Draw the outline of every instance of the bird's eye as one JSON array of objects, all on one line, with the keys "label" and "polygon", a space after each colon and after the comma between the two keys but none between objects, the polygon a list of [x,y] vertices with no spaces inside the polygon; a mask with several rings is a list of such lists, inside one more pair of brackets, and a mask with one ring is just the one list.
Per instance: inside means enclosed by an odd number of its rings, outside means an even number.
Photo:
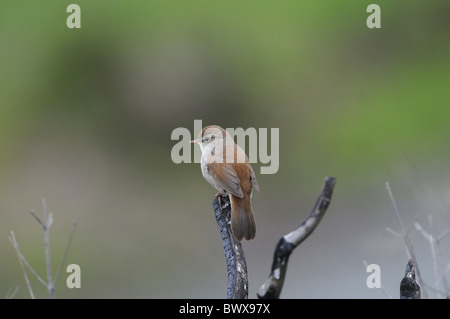
[{"label": "bird's eye", "polygon": [[211,135],[211,140],[212,142],[215,138],[215,135]]},{"label": "bird's eye", "polygon": [[207,136],[203,138],[204,143],[205,142],[208,142],[209,140],[209,136]]}]

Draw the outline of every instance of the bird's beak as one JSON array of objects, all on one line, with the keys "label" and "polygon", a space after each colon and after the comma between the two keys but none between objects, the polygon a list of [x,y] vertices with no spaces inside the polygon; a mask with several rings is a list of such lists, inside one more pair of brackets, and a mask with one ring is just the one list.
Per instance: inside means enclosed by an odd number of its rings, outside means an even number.
[{"label": "bird's beak", "polygon": [[197,138],[197,139],[192,140],[188,143],[201,143],[201,140]]}]

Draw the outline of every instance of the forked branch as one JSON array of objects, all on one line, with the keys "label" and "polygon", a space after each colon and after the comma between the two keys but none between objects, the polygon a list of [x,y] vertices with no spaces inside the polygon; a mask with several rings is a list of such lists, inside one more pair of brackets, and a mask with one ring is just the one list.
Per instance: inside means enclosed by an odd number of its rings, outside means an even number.
[{"label": "forked branch", "polygon": [[12,230],[9,239],[17,254],[30,295],[32,299],[37,298],[32,288],[26,269],[27,267],[40,283],[41,283],[46,287],[50,298],[54,299],[54,288],[57,282],[63,267],[73,239],[77,225],[75,221],[74,222],[70,236],[62,259],[55,277],[53,278],[51,265],[50,250],[50,228],[53,222],[53,218],[52,213],[48,214],[45,199],[42,199],[43,213],[43,221],[32,211],[29,212],[42,227],[44,232],[44,245],[46,265],[47,281],[44,280],[31,266],[21,252],[13,231]]},{"label": "forked branch", "polygon": [[[258,298],[279,298],[282,289],[287,267],[289,256],[295,248],[303,242],[315,229],[328,208],[330,202],[336,179],[332,177],[326,177],[320,194],[312,210],[298,228],[282,237],[276,247],[271,272],[269,277],[259,290],[257,294]],[[241,244],[237,241],[233,237],[230,225],[231,207],[230,202],[228,197],[215,197],[213,204],[216,220],[218,224],[222,239],[226,260],[228,277],[227,294],[227,299],[243,299],[248,298],[248,281],[247,268],[244,254]]]}]

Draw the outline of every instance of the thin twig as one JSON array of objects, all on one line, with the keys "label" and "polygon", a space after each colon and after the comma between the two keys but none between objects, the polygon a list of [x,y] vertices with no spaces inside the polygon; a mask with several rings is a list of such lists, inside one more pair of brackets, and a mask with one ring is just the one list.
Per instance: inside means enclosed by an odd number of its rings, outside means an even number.
[{"label": "thin twig", "polygon": [[45,229],[45,225],[44,224],[35,213],[33,210],[30,210],[30,213],[43,228]]},{"label": "thin twig", "polygon": [[11,287],[8,291],[5,297],[5,299],[13,299],[19,290],[20,287],[18,286],[17,285],[14,289],[14,291]]},{"label": "thin twig", "polygon": [[385,227],[385,230],[389,232],[395,236],[401,238],[402,238],[402,235],[396,232],[390,228],[389,227]]},{"label": "thin twig", "polygon": [[395,214],[395,215],[400,226],[400,228],[405,234],[403,222],[400,216],[398,208],[394,197],[390,187],[389,182],[386,182],[386,187],[391,201],[394,208]]},{"label": "thin twig", "polygon": [[9,237],[9,239],[16,251],[18,255],[20,265],[22,269],[27,287],[28,287],[29,292],[32,299],[35,299],[35,295],[34,293],[30,282],[24,265],[21,257],[22,255],[18,247],[18,242],[17,242],[13,231],[11,231],[11,237]]},{"label": "thin twig", "polygon": [[[47,284],[42,278],[31,266],[28,262],[26,258],[24,256],[20,251],[21,250],[16,250],[20,258],[21,258],[25,265],[32,273],[38,280],[39,282],[45,286],[47,286]],[[11,242],[11,239],[10,240]],[[14,247],[14,244],[13,245]]]},{"label": "thin twig", "polygon": [[437,294],[437,295],[441,294],[439,295],[446,295],[449,294],[441,289],[437,288],[436,287],[429,284],[425,281],[423,281],[423,286],[427,288],[429,290]]},{"label": "thin twig", "polygon": [[55,277],[54,284],[56,285],[60,276],[60,274],[65,263],[66,259],[67,256],[70,249],[71,244],[74,236],[77,225],[77,223],[78,222],[74,221],[70,236],[64,252],[64,254],[58,269],[57,273]]},{"label": "thin twig", "polygon": [[43,197],[42,201],[43,211],[43,225],[44,231],[45,253],[46,264],[47,276],[47,288],[50,298],[54,300],[54,287],[52,275],[51,259],[50,250],[50,228],[53,221],[52,215],[47,213],[47,207],[45,199]]},{"label": "thin twig", "polygon": [[447,228],[447,229],[442,232],[438,237],[437,235],[436,241],[439,242],[450,233],[450,227]]},{"label": "thin twig", "polygon": [[[416,221],[415,226],[416,229],[429,243],[432,257],[434,274],[435,276],[435,284],[437,284],[438,279],[439,275],[438,264],[438,258],[436,248],[436,243],[434,237],[426,232],[422,226],[418,223]],[[442,298],[443,297],[439,294],[438,293],[438,298]]]}]

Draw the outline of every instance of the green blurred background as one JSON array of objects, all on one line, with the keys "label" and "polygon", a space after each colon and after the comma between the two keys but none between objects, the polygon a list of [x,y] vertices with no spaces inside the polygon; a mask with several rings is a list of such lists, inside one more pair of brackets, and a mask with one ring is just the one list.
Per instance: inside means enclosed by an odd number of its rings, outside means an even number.
[{"label": "green blurred background", "polygon": [[[366,22],[368,1],[82,1],[75,1],[81,8],[81,29],[67,29],[66,22],[68,1],[0,1],[0,297],[5,297],[10,289],[20,286],[16,299],[29,296],[15,252],[8,240],[9,230],[14,230],[22,251],[38,272],[45,276],[42,229],[28,213],[31,208],[41,215],[41,200],[44,196],[55,219],[51,235],[53,269],[57,268],[75,219],[78,227],[67,262],[81,265],[81,289],[67,289],[64,272],[56,288],[56,298],[223,298],[226,294],[226,270],[221,241],[211,206],[215,190],[202,178],[199,164],[174,164],[170,158],[172,129],[186,127],[193,133],[194,119],[227,127],[280,128],[280,166],[277,175],[259,175],[260,163],[253,164],[261,190],[252,197],[258,226],[256,240],[243,243],[249,271],[250,298],[256,297],[256,291],[268,276],[277,239],[300,223],[313,206],[325,176],[338,177],[332,204],[317,230],[292,254],[282,298],[385,298],[380,289],[367,289],[364,261],[381,265],[381,285],[396,299],[407,260],[403,243],[384,228],[399,229],[384,184],[390,182],[404,222],[409,227],[415,220],[436,236],[450,226],[450,95],[450,1],[377,1],[381,8],[381,29],[367,29]],[[427,242],[413,228],[410,233],[424,279],[435,288],[432,257]],[[443,269],[449,261],[449,235],[441,241]],[[43,285],[32,279],[38,297],[47,297]]]}]

